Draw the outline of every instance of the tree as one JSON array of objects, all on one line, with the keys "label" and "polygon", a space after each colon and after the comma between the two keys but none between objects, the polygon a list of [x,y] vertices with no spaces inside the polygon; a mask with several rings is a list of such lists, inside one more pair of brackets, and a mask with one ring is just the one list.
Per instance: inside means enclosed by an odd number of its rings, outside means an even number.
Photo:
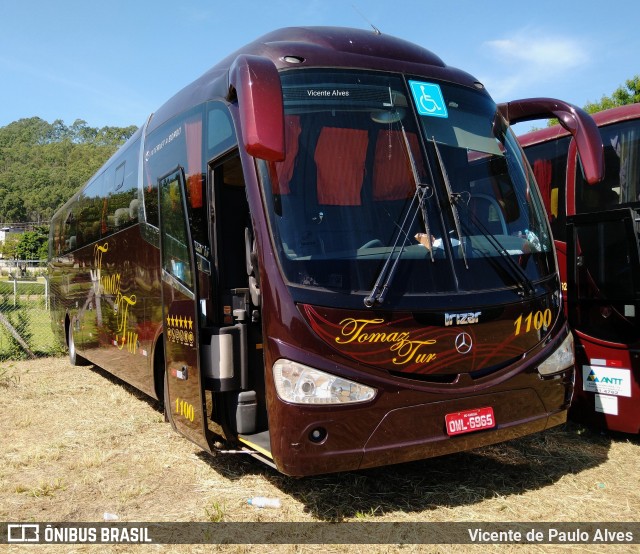
[{"label": "tree", "polygon": [[583,108],[589,113],[595,113],[607,109],[619,106],[635,103],[640,103],[640,74],[626,81],[625,84],[617,88],[610,97],[603,96],[599,102],[591,103],[587,103]]},{"label": "tree", "polygon": [[19,191],[12,191],[5,195],[2,204],[2,218],[4,222],[21,222],[26,220],[26,211],[23,199],[20,196]]},{"label": "tree", "polygon": [[47,140],[51,132],[52,126],[45,121],[38,117],[33,117],[26,119],[21,119],[6,126],[0,129],[0,147],[11,146],[17,144],[27,144],[29,145],[42,144]]},{"label": "tree", "polygon": [[47,259],[48,250],[44,248],[48,245],[48,233],[45,227],[40,227],[34,231],[28,231],[22,234],[18,241],[15,250],[15,255],[16,259],[25,260]]},{"label": "tree", "polygon": [[[617,88],[610,97],[603,95],[599,102],[588,102],[583,108],[587,113],[591,114],[611,108],[634,103],[640,103],[640,74],[626,81],[625,84]],[[559,123],[557,118],[548,119],[547,126],[550,127]],[[535,127],[530,130],[537,130]]]},{"label": "tree", "polygon": [[120,146],[136,131],[136,127],[104,127],[99,129],[91,127],[84,120],[78,119],[69,127],[59,118],[51,124],[37,117],[18,120],[0,129],[0,224],[7,223],[38,222],[49,220],[56,209],[83,185]]},{"label": "tree", "polygon": [[8,259],[16,259],[16,251],[17,245],[19,241],[19,237],[15,234],[10,234],[4,241],[0,246],[0,250],[3,258]]}]

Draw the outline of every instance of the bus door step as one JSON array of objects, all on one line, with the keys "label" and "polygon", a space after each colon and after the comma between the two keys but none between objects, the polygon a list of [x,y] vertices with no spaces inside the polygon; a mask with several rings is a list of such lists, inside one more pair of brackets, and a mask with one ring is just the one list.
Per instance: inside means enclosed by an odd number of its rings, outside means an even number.
[{"label": "bus door step", "polygon": [[254,457],[262,461],[275,468],[275,467],[271,453],[269,430],[249,435],[238,434],[238,441],[249,448],[242,450],[249,453]]}]

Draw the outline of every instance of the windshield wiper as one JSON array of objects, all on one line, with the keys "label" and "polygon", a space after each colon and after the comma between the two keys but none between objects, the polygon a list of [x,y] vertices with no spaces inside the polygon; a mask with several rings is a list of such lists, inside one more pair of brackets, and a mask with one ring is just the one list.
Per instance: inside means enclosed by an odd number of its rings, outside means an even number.
[{"label": "windshield wiper", "polygon": [[[409,160],[412,174],[416,188],[416,195],[417,195],[422,216],[428,241],[431,242],[431,231],[429,222],[428,211],[424,201],[426,196],[427,189],[429,185],[422,183],[420,180],[415,159],[412,153],[409,141],[404,127],[401,122],[401,130],[406,150]],[[432,262],[434,263],[433,248],[428,248]]]},{"label": "windshield wiper", "polygon": [[445,166],[444,165],[438,145],[434,137],[431,138],[436,152],[436,156],[452,210],[454,222],[460,243],[462,256],[464,260],[465,266],[468,270],[468,265],[461,231],[461,227],[458,210],[459,203],[466,208],[477,228],[487,240],[506,261],[511,271],[513,279],[522,289],[525,296],[529,296],[535,294],[535,289],[531,281],[518,263],[513,260],[511,256],[496,237],[488,231],[477,217],[468,207],[464,202],[460,202],[463,194],[457,193],[453,193]]},{"label": "windshield wiper", "polygon": [[[377,304],[383,303],[390,283],[395,274],[399,260],[402,255],[408,239],[408,234],[405,230],[407,227],[407,221],[412,210],[413,203],[418,196],[418,190],[416,190],[397,234],[396,239],[388,256],[377,278],[373,288],[369,294],[364,298],[364,305],[369,308],[373,307]],[[404,236],[397,255],[391,267],[390,265],[399,243],[404,234]],[[416,218],[418,211],[413,211],[413,216],[407,228],[411,228]]]},{"label": "windshield wiper", "polygon": [[[428,216],[428,211],[425,205],[426,196],[429,185],[421,183],[419,177],[415,160],[411,151],[409,141],[404,126],[400,122],[400,126],[416,189],[391,250],[376,281],[372,290],[364,299],[364,305],[369,308],[383,303],[392,280],[397,270],[398,264],[409,238],[406,229],[407,220],[412,211],[413,202],[417,200],[423,219],[428,240],[431,241],[431,235]],[[418,214],[418,210],[414,210],[408,229],[412,226]],[[427,248],[430,254],[432,262],[434,262],[433,247]],[[399,250],[392,265],[390,265],[399,243]]]},{"label": "windshield wiper", "polygon": [[506,250],[502,244],[484,225],[480,220],[463,201],[461,205],[465,207],[473,222],[476,227],[484,237],[494,248],[502,258],[506,260],[508,266],[511,270],[510,272],[515,282],[522,290],[524,296],[533,296],[535,293],[535,287],[524,271],[520,266],[511,256]]},{"label": "windshield wiper", "polygon": [[453,216],[455,228],[460,244],[460,249],[465,267],[469,268],[466,256],[464,241],[461,230],[459,215],[457,207],[457,203],[461,195],[453,193],[451,187],[447,172],[442,159],[439,147],[434,137],[431,138],[434,146],[441,175],[443,179]]}]

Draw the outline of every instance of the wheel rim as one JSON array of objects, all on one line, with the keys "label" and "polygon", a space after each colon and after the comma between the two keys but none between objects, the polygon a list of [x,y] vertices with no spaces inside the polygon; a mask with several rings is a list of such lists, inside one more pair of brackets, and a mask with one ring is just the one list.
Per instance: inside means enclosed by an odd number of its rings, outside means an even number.
[{"label": "wheel rim", "polygon": [[74,341],[73,334],[72,326],[70,326],[69,331],[69,353],[72,360],[75,356],[75,345]]}]

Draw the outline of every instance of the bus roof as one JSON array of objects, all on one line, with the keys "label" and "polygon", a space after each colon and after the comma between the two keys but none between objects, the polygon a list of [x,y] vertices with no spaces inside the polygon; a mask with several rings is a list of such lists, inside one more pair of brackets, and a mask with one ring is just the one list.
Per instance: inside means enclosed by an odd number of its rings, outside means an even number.
[{"label": "bus roof", "polygon": [[[368,30],[339,27],[288,27],[273,31],[255,40],[226,57],[197,79],[183,88],[148,118],[146,129],[142,125],[135,133],[89,180],[100,174],[125,147],[139,138],[143,131],[148,134],[173,117],[194,106],[215,98],[226,98],[229,92],[229,69],[238,56],[244,54],[260,56],[270,59],[279,70],[297,67],[337,67],[364,68],[387,71],[427,74],[440,79],[478,87],[478,80],[464,71],[446,65],[439,57],[429,50],[406,40]],[[75,193],[59,211],[63,211],[67,205],[77,200],[77,195],[86,185]]]},{"label": "bus roof", "polygon": [[[604,110],[591,115],[598,127],[604,126],[622,121],[636,119],[640,118],[640,103],[634,103]],[[530,132],[517,137],[522,147],[530,146],[567,136],[571,133],[558,124],[553,126]]]},{"label": "bus roof", "polygon": [[361,68],[424,74],[428,74],[436,78],[474,86],[478,81],[466,72],[447,66],[439,57],[429,50],[408,41],[369,30],[335,27],[289,27],[270,32],[228,56],[192,83],[186,86],[155,112],[148,125],[148,133],[163,123],[184,110],[216,97],[226,97],[229,91],[228,70],[239,55],[244,54],[267,57],[280,69],[299,67],[338,67]]}]

